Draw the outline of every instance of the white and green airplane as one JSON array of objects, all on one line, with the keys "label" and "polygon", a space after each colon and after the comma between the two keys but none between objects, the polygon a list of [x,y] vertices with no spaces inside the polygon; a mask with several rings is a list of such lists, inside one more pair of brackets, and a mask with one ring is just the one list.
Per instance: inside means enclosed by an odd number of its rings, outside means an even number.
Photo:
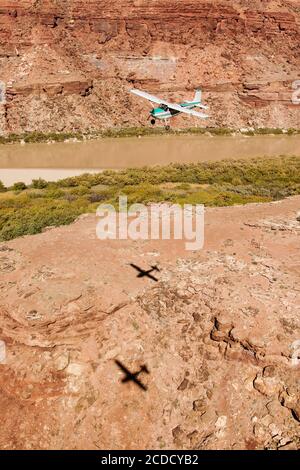
[{"label": "white and green airplane", "polygon": [[157,119],[164,120],[167,124],[167,120],[181,113],[183,113],[203,119],[207,119],[209,116],[205,114],[192,110],[197,107],[204,109],[208,109],[209,108],[202,103],[202,94],[201,90],[196,90],[195,95],[193,101],[187,101],[183,103],[179,104],[172,103],[168,102],[146,92],[136,89],[131,89],[130,92],[148,100],[153,103],[159,104],[159,107],[153,108],[150,112],[151,124],[155,124]]}]

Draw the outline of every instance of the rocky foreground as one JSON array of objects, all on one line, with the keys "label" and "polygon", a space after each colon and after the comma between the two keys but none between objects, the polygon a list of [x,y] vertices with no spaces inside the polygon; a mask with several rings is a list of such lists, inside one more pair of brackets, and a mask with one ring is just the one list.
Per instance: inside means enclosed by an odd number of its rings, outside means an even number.
[{"label": "rocky foreground", "polygon": [[[205,248],[197,253],[187,254],[181,241],[159,242],[99,241],[95,234],[96,218],[92,215],[84,216],[72,225],[47,231],[39,235],[22,238],[0,245],[0,339],[6,343],[6,359],[0,367],[1,448],[28,449],[131,449],[135,448],[184,449],[300,449],[300,367],[297,360],[300,336],[299,244],[300,224],[297,219],[300,197],[293,197],[277,203],[208,209],[206,215]],[[139,378],[149,389],[145,392],[132,383],[121,383],[123,375],[115,363],[116,358],[134,372],[145,363],[151,374],[142,373]],[[138,277],[129,263],[134,263],[145,269],[156,263],[160,266],[159,281]]]}]

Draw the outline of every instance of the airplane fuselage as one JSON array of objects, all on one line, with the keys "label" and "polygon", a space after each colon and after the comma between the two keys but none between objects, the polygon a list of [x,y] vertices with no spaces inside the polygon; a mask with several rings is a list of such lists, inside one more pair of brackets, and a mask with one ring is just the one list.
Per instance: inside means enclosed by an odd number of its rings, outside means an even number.
[{"label": "airplane fuselage", "polygon": [[[152,109],[150,112],[152,119],[160,119],[165,120],[177,115],[181,113],[180,112],[176,110],[171,109],[163,105],[160,105],[162,106]],[[201,104],[200,101],[196,101],[192,102],[188,102],[182,103],[179,105],[183,108],[188,109],[192,109],[196,107],[197,107],[197,105]]]}]

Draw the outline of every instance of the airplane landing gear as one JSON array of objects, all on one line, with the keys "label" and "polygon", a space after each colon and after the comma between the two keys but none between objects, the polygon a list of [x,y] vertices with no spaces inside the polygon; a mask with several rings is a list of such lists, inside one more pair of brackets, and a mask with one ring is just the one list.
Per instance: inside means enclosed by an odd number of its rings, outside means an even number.
[{"label": "airplane landing gear", "polygon": [[169,126],[168,121],[165,120],[165,130],[168,131],[170,130],[170,124]]},{"label": "airplane landing gear", "polygon": [[151,119],[151,121],[150,121],[152,125],[155,125],[156,121],[155,119]]}]

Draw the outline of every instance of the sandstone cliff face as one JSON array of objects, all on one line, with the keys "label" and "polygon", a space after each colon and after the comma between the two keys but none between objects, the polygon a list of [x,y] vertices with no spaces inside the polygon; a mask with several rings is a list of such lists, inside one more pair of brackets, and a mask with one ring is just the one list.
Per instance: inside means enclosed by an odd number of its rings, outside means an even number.
[{"label": "sandstone cliff face", "polygon": [[[119,0],[115,2],[104,0],[82,1],[78,0],[14,1],[0,0],[0,80],[4,81],[7,87],[6,104],[0,104],[0,132],[32,130],[85,130],[118,125],[133,125],[146,123],[149,105],[128,94],[128,89],[134,86],[178,100],[191,97],[195,86],[202,86],[205,98],[211,107],[211,118],[206,125],[290,127],[300,125],[300,107],[292,104],[292,83],[300,77],[300,1],[200,1],[156,0],[150,3],[145,0]],[[175,125],[205,125],[198,121],[179,117],[174,120]]]}]

